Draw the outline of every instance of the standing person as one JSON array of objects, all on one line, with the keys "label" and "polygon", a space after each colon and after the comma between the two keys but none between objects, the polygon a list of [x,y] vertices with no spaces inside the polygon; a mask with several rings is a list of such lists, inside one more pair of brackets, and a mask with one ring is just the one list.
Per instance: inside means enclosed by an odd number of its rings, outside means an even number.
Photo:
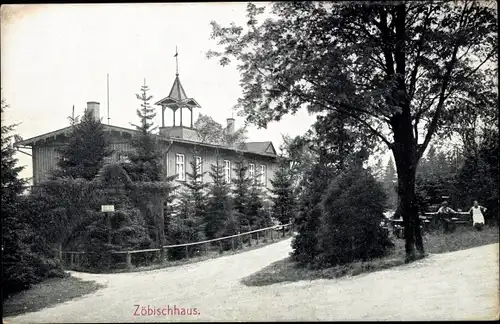
[{"label": "standing person", "polygon": [[477,200],[475,200],[472,207],[470,209],[468,214],[472,213],[473,223],[473,225],[477,230],[481,230],[484,225],[485,222],[483,213],[488,209],[479,205]]}]

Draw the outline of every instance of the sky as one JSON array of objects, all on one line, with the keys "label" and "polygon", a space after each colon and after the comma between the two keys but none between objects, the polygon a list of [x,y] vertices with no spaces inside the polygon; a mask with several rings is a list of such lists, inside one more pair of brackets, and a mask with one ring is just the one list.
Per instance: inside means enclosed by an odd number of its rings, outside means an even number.
[{"label": "sky", "polygon": [[[68,126],[74,104],[76,115],[82,115],[88,101],[100,101],[100,112],[103,122],[107,123],[107,76],[109,72],[109,110],[110,124],[130,128],[130,123],[139,121],[135,111],[141,104],[136,98],[145,78],[154,102],[167,96],[175,78],[176,64],[174,56],[177,45],[179,56],[179,77],[188,96],[193,98],[203,107],[195,112],[194,120],[199,113],[207,114],[224,126],[233,113],[232,109],[241,93],[239,85],[240,76],[235,64],[224,67],[220,66],[216,59],[206,59],[206,51],[217,48],[215,40],[210,39],[212,20],[224,25],[234,22],[238,25],[246,25],[245,13],[246,3],[218,3],[99,4],[2,5],[1,21],[1,73],[2,95],[10,106],[2,118],[6,124],[20,123],[15,132],[25,139]],[[281,122],[269,124],[267,130],[249,126],[249,141],[272,141],[277,150],[282,142],[282,134],[293,136],[303,134],[316,119],[303,109],[294,116],[285,116]],[[23,154],[18,154],[20,164],[27,166],[20,176],[27,178],[32,176],[31,157]],[[245,119],[234,114],[237,128],[243,126]],[[171,125],[172,113],[165,113],[166,124]],[[161,112],[158,108],[155,123],[161,125]]]}]

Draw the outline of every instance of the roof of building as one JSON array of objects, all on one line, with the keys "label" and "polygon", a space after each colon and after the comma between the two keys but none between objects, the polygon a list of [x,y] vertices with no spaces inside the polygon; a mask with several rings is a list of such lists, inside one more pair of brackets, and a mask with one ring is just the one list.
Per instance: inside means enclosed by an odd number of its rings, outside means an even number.
[{"label": "roof of building", "polygon": [[173,84],[168,96],[155,103],[155,105],[159,105],[168,107],[174,109],[174,110],[181,107],[196,108],[201,108],[201,106],[197,103],[195,99],[188,97],[181,83],[178,75],[177,74]]},{"label": "roof of building", "polygon": [[276,155],[276,151],[271,141],[266,141],[264,142],[248,142],[244,144],[245,149],[250,150],[248,151],[263,153],[268,153]]},{"label": "roof of building", "polygon": [[[261,155],[271,157],[276,157],[277,155],[271,141],[261,142],[252,142],[246,143],[240,148],[233,148],[226,146],[206,143],[178,138],[161,136],[162,135],[155,135],[161,140],[169,141],[188,144],[225,149],[228,150]],[[37,142],[53,139],[67,135],[71,132],[72,125],[64,128],[19,141],[14,144],[17,146],[35,146]],[[117,126],[108,125],[104,125],[104,131],[110,132],[112,131],[122,133],[127,133],[132,135],[138,132],[136,130]]]}]

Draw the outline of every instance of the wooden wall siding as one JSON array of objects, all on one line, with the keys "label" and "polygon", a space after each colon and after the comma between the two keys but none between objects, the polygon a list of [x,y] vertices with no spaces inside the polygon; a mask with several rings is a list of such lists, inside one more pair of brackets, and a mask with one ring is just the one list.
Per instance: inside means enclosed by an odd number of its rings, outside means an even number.
[{"label": "wooden wall siding", "polygon": [[117,161],[118,159],[118,154],[122,154],[133,151],[133,149],[131,145],[127,142],[121,141],[123,142],[112,143],[111,142],[110,147],[113,151],[113,152],[112,156],[114,161]]},{"label": "wooden wall siding", "polygon": [[[47,177],[48,172],[56,168],[57,156],[56,147],[57,143],[52,142],[33,147],[33,168],[34,184],[38,183]],[[166,176],[171,176],[176,174],[176,154],[184,154],[185,160],[185,172],[192,172],[190,164],[194,156],[194,146],[186,143],[179,143],[174,142],[171,146],[169,151],[165,153],[171,142],[162,141],[160,144],[161,149],[165,152],[162,162],[163,167],[166,171]],[[271,157],[249,154],[245,154],[244,159],[247,163],[254,163],[256,172],[260,172],[260,164],[266,165],[266,187],[271,189],[271,181],[277,167],[275,160]],[[216,149],[211,147],[198,147],[199,152],[195,156],[201,156],[202,160],[202,171],[206,173],[203,178],[203,182],[211,182],[211,178],[209,174],[212,164],[216,164]],[[122,153],[131,152],[133,149],[127,140],[117,136],[112,136],[110,146],[114,152],[111,159],[117,161],[117,154]],[[220,163],[223,165],[225,159],[231,161],[231,170],[232,178],[236,177],[234,170],[235,164],[239,159],[238,153],[225,150],[220,150]]]},{"label": "wooden wall siding", "polygon": [[36,146],[33,150],[33,157],[34,161],[33,166],[34,179],[33,180],[35,185],[39,183],[47,178],[50,172],[56,168],[57,160],[59,155],[56,150],[57,145],[45,145],[43,146]]}]

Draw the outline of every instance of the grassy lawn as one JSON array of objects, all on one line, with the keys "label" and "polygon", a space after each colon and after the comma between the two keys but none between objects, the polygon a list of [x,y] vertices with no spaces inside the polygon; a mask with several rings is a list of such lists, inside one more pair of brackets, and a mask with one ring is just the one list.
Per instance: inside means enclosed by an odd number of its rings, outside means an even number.
[{"label": "grassy lawn", "polygon": [[[300,267],[290,258],[288,258],[278,261],[243,279],[242,283],[248,286],[262,286],[282,282],[290,282],[303,280],[326,279],[338,278],[344,276],[353,276],[369,272],[385,269],[404,264],[404,240],[393,238],[395,243],[395,249],[391,254],[385,257],[365,262],[357,262],[325,269],[311,269]],[[426,234],[424,237],[424,246],[428,254],[435,254],[456,251],[499,242],[499,230],[496,225],[495,227],[486,227],[480,232],[470,228],[459,227],[455,232],[448,234]]]},{"label": "grassy lawn", "polygon": [[25,313],[37,311],[47,307],[53,306],[96,291],[103,286],[91,281],[84,281],[70,276],[63,278],[52,278],[35,285],[30,289],[15,294],[5,300],[3,304],[3,316],[13,316]]}]

